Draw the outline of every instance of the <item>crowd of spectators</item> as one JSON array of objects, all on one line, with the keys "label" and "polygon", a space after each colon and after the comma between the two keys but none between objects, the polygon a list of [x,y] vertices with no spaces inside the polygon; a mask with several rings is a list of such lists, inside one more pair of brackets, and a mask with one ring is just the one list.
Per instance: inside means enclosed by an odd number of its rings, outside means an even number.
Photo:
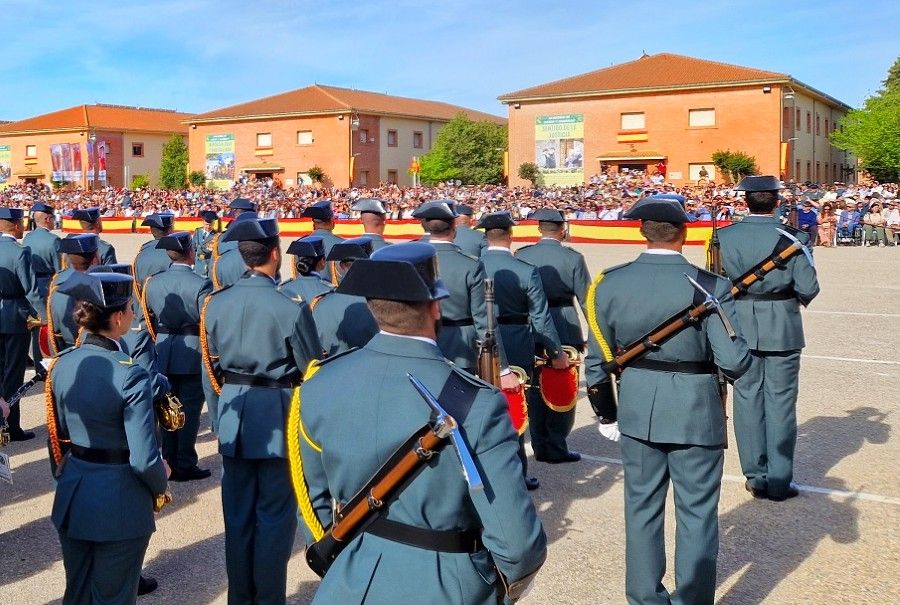
[{"label": "crowd of spectators", "polygon": [[[258,204],[260,217],[299,218],[305,207],[323,199],[330,199],[338,219],[356,218],[349,209],[356,199],[371,197],[382,199],[391,219],[411,218],[412,211],[425,200],[450,198],[473,206],[476,218],[483,213],[508,209],[516,219],[526,219],[531,212],[542,207],[557,207],[570,220],[621,220],[626,210],[638,199],[652,193],[677,193],[685,197],[687,211],[698,220],[738,221],[750,213],[741,196],[733,190],[733,185],[709,182],[676,185],[666,182],[661,174],[627,173],[604,173],[591,176],[585,184],[577,186],[509,187],[498,185],[474,186],[450,183],[432,187],[400,187],[390,183],[375,187],[333,188],[307,186],[283,188],[274,180],[242,180],[227,191],[198,188],[182,190],[105,188],[92,190],[66,189],[54,191],[45,185],[14,185],[0,191],[0,206],[27,207],[39,200],[54,206],[60,217],[78,208],[100,207],[104,216],[140,217],[157,212],[171,212],[178,216],[195,216],[203,210],[213,210],[225,216],[230,200],[238,196],[248,198]],[[900,232],[900,209],[897,184],[847,185],[840,183],[822,186],[790,182],[782,192],[783,201],[778,213],[786,220],[791,209],[796,208],[798,227],[809,232],[816,245],[830,246],[849,237],[891,246]]]}]

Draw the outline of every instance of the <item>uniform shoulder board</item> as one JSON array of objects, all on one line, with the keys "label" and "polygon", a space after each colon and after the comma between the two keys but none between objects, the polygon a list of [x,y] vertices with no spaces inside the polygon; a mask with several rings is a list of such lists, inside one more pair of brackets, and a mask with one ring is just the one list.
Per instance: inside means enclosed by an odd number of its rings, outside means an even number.
[{"label": "uniform shoulder board", "polygon": [[495,387],[492,384],[471,373],[448,361],[450,363],[452,371],[468,383],[479,388],[491,389]]},{"label": "uniform shoulder board", "polygon": [[525,250],[534,246],[536,244],[532,243],[521,247],[516,250],[516,253]]},{"label": "uniform shoulder board", "polygon": [[225,286],[224,286],[217,290],[212,290],[214,291],[210,292],[208,296],[214,296],[223,292],[231,288],[234,284],[230,284]]},{"label": "uniform shoulder board", "polygon": [[332,362],[337,359],[359,350],[359,347],[353,347],[353,348],[325,358],[321,360],[317,361],[317,365],[320,367]]},{"label": "uniform shoulder board", "polygon": [[58,352],[55,358],[58,358],[71,352],[78,349],[79,348],[76,344],[66,348]]},{"label": "uniform shoulder board", "polygon": [[455,246],[455,252],[461,256],[466,258],[467,259],[472,260],[478,262],[480,259],[465,252],[457,246]]},{"label": "uniform shoulder board", "polygon": [[133,358],[127,354],[123,352],[115,352],[114,354],[119,364],[125,365],[126,366],[130,366],[134,364]]},{"label": "uniform shoulder board", "polygon": [[605,275],[608,275],[609,273],[628,266],[634,261],[630,261],[629,262],[616,265],[605,269],[601,272]]},{"label": "uniform shoulder board", "polygon": [[724,276],[716,274],[716,273],[709,271],[701,267],[699,267],[695,265],[695,266],[700,274],[704,274],[712,278],[717,279],[724,278]]}]

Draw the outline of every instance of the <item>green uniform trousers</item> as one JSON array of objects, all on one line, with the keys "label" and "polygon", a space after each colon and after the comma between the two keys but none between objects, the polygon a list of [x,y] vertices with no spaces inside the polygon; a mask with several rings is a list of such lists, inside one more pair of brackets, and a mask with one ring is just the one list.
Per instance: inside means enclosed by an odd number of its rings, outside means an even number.
[{"label": "green uniform trousers", "polygon": [[226,538],[226,567],[228,578],[228,605],[283,605],[286,601],[288,561],[291,555],[297,524],[297,508],[291,483],[288,460],[280,458],[258,459],[245,459],[223,456],[222,496]]},{"label": "green uniform trousers", "polygon": [[743,474],[754,488],[765,490],[772,496],[779,497],[784,495],[793,478],[793,460],[797,434],[796,407],[801,352],[797,350],[780,352],[770,352],[751,350],[752,361],[750,369],[734,384],[734,427]]},{"label": "green uniform trousers", "polygon": [[[620,443],[624,469],[625,492],[626,564],[626,599],[630,605],[713,605],[716,585],[716,559],[718,551],[718,506],[724,457],[722,446],[701,446],[681,444],[657,444],[622,435]],[[671,595],[662,582],[666,568],[664,510],[670,480],[673,485],[676,523],[675,570],[675,590]]]},{"label": "green uniform trousers", "polygon": [[[7,400],[23,385],[30,336],[27,332],[18,334],[0,334],[0,396]],[[20,417],[21,413],[21,404],[11,408],[7,421],[12,432],[21,431]]]},{"label": "green uniform trousers", "polygon": [[197,466],[198,456],[196,449],[196,441],[199,429],[199,422],[203,404],[205,399],[200,375],[171,375],[167,375],[172,391],[182,404],[185,415],[185,423],[184,427],[175,432],[162,431],[162,447],[163,455],[172,470],[190,470]]},{"label": "green uniform trousers", "polygon": [[128,540],[103,542],[74,539],[69,538],[62,532],[58,532],[61,546],[66,577],[66,587],[63,601],[63,605],[119,605],[134,604],[137,600],[137,592],[143,559],[149,543],[150,535]]}]

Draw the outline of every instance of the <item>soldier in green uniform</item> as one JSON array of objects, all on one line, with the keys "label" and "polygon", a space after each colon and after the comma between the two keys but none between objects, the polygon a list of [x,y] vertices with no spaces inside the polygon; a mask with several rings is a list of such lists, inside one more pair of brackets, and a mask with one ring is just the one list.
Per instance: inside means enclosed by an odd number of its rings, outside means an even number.
[{"label": "soldier in green uniform", "polygon": [[213,255],[212,247],[215,243],[218,232],[216,224],[219,220],[218,215],[212,210],[200,212],[200,216],[203,221],[203,226],[196,229],[193,234],[192,239],[192,244],[194,249],[196,260],[194,264],[194,271],[202,277],[208,277]]},{"label": "soldier in green uniform", "polygon": [[276,220],[243,220],[233,226],[224,238],[239,242],[238,249],[249,270],[237,283],[211,294],[201,310],[201,344],[204,348],[204,389],[223,464],[222,493],[229,603],[286,603],[287,568],[297,524],[296,508],[286,454],[284,432],[293,389],[299,385],[302,370],[322,352],[308,306],[296,303],[278,291],[276,278],[282,261]]},{"label": "soldier in green uniform", "polygon": [[[497,212],[483,215],[476,228],[485,229],[488,246],[481,255],[487,277],[494,280],[499,329],[509,363],[522,368],[529,377],[533,374],[535,345],[536,340],[541,344],[553,368],[564,369],[569,366],[568,356],[561,350],[561,343],[550,313],[537,268],[530,264],[514,257],[511,253],[513,220],[508,212]],[[529,428],[540,422],[543,431],[545,414],[541,408],[535,409],[528,405]],[[539,484],[537,478],[525,476],[526,485],[531,489],[536,489]],[[522,449],[523,468],[527,473],[527,463]]]},{"label": "soldier in green uniform", "polygon": [[187,481],[208,478],[212,472],[197,467],[196,442],[204,396],[201,378],[201,357],[199,335],[200,307],[213,289],[209,280],[196,274],[191,267],[195,257],[190,232],[176,232],[157,240],[157,248],[166,251],[173,264],[167,270],[147,278],[142,292],[144,309],[148,315],[148,326],[154,336],[159,369],[167,378],[175,395],[182,403],[185,415],[185,427],[173,432],[164,432],[162,440],[163,454],[171,468],[170,481]]},{"label": "soldier in green uniform", "polygon": [[[233,218],[227,226],[224,232],[216,235],[211,243],[212,259],[209,270],[209,276],[216,290],[226,284],[218,284],[217,267],[222,257],[229,252],[237,249],[237,243],[233,240],[224,241],[224,236],[240,216],[247,218],[256,218],[257,206],[248,199],[239,197],[234,199],[228,206]],[[230,275],[236,271],[234,267],[238,265],[237,261],[225,260],[229,268],[226,272]],[[246,268],[241,262],[242,271],[234,277],[234,281],[238,280]],[[230,280],[229,284],[234,282]]]},{"label": "soldier in green uniform", "polygon": [[375,198],[361,198],[351,206],[350,210],[360,212],[360,222],[362,223],[365,235],[371,239],[373,250],[377,250],[391,244],[384,239],[385,224],[385,220],[387,213],[382,200]]},{"label": "soldier in green uniform", "polygon": [[47,306],[48,314],[48,338],[51,353],[55,354],[76,344],[78,333],[78,326],[73,315],[76,301],[58,288],[74,273],[84,273],[99,262],[99,238],[94,234],[69,235],[60,241],[60,251],[66,258],[66,268],[55,275],[51,280]]},{"label": "soldier in green uniform", "polygon": [[[538,221],[538,228],[542,237],[537,243],[516,250],[515,256],[537,267],[552,319],[562,344],[571,346],[583,353],[585,342],[576,308],[576,299],[583,312],[590,278],[584,256],[561,243],[566,238],[565,219],[560,211],[553,209],[541,209],[532,214],[528,219]],[[575,408],[565,412],[557,412],[546,405],[538,388],[529,388],[528,405],[531,412],[529,426],[536,460],[551,463],[575,462],[581,459],[578,453],[569,451],[566,439],[574,424]],[[532,374],[531,385],[538,385],[538,373]],[[536,353],[542,356],[544,352],[539,344]]]},{"label": "soldier in green uniform", "polygon": [[294,241],[289,245],[287,253],[294,256],[294,263],[295,277],[283,283],[280,287],[281,291],[293,299],[309,303],[318,296],[331,290],[331,286],[322,279],[321,272],[325,266],[325,254],[323,240],[318,236],[307,236]]},{"label": "soldier in green uniform", "polygon": [[[736,300],[738,323],[752,353],[752,366],[734,385],[734,425],[742,471],[746,478],[746,488],[754,496],[779,501],[796,496],[799,491],[792,485],[794,452],[797,431],[796,410],[801,350],[805,345],[800,308],[809,304],[819,292],[816,271],[804,255],[798,254],[789,259],[785,266],[768,274]],[[737,279],[775,251],[789,246],[791,242],[775,229],[781,229],[790,233],[804,244],[808,244],[809,234],[781,224],[773,215],[780,185],[776,177],[744,177],[737,189],[743,191],[750,213],[744,220],[719,230],[722,265],[728,278]]]},{"label": "soldier in green uniform", "polygon": [[232,239],[222,241],[231,229],[236,227],[239,223],[248,220],[257,220],[256,212],[245,211],[240,214],[230,223],[228,229],[221,235],[218,246],[220,250],[224,250],[212,265],[210,277],[216,290],[232,285],[238,281],[248,269]]},{"label": "soldier in green uniform", "polygon": [[[83,209],[72,211],[71,218],[79,221],[82,231],[86,233],[91,233],[95,234],[99,237],[103,230],[102,225],[102,220],[99,207]],[[117,260],[115,248],[100,237],[98,246],[100,263],[105,265],[116,264]]]},{"label": "soldier in green uniform", "polygon": [[[422,204],[413,213],[413,217],[419,219],[426,233],[422,240],[434,246],[442,280],[449,291],[449,297],[441,302],[442,326],[437,339],[438,345],[446,358],[471,373],[477,372],[478,342],[484,337],[487,326],[487,314],[484,297],[485,270],[480,260],[465,253],[454,243],[456,214],[451,200],[434,200]],[[509,370],[501,336],[498,331],[497,337],[501,360],[503,388],[513,389],[518,387],[518,380]]]},{"label": "soldier in green uniform", "polygon": [[473,210],[468,204],[456,203],[455,210],[458,215],[456,219],[456,234],[453,241],[464,253],[479,259],[481,254],[488,244],[484,234],[481,231],[471,228],[473,214]]},{"label": "soldier in green uniform", "polygon": [[[717,364],[730,379],[738,378],[750,365],[749,349],[739,334],[731,339],[718,316],[708,314],[627,366],[622,375],[616,404],[610,378],[602,367],[620,347],[626,347],[683,310],[703,300],[685,276],[691,276],[721,301],[724,312],[734,326],[736,319],[728,281],[691,265],[680,253],[687,233],[685,223],[693,221],[676,200],[650,197],[637,202],[625,217],[642,221],[641,232],[647,240],[647,251],[630,263],[614,267],[598,275],[589,292],[587,304],[590,332],[586,371],[589,398],[600,419],[600,434],[620,442],[624,469],[626,552],[626,600],[631,605],[656,605],[713,603],[716,584],[716,562],[718,550],[718,505],[722,474],[725,421],[715,372]],[[670,480],[675,494],[675,591],[671,594],[662,582],[666,569],[664,512]]]},{"label": "soldier in green uniform", "polygon": [[[29,249],[21,245],[17,240],[22,237],[24,214],[20,208],[0,208],[0,398],[9,399],[23,384],[28,351],[29,337],[26,322],[28,316],[44,319],[45,311],[33,271],[33,263]],[[22,430],[20,423],[20,406],[16,406],[10,413],[8,420],[10,438],[14,441],[24,441],[35,437],[34,432]]]},{"label": "soldier in green uniform", "polygon": [[[484,490],[469,490],[461,472],[460,461],[447,447],[390,502],[381,516],[342,551],[321,582],[313,603],[395,603],[494,604],[503,601],[498,574],[508,583],[528,584],[546,557],[546,537],[531,500],[523,488],[516,436],[508,419],[505,399],[496,389],[448,362],[436,344],[436,327],[441,317],[440,301],[448,295],[437,275],[434,248],[423,243],[411,242],[384,247],[367,260],[356,261],[338,289],[342,293],[366,298],[381,330],[364,348],[323,361],[313,374],[309,371],[301,393],[301,500],[312,503],[304,515],[307,542],[314,536],[312,529],[331,523],[332,501],[344,503],[365,484],[377,469],[410,435],[429,420],[431,411],[407,379],[407,373],[417,376],[434,394],[454,392],[452,413],[460,424],[465,445],[475,459],[484,481]],[[439,397],[448,409],[452,398]]]},{"label": "soldier in green uniform", "polygon": [[62,603],[135,603],[138,596],[141,566],[151,534],[155,531],[154,499],[167,491],[167,470],[157,443],[149,375],[121,349],[118,340],[131,326],[132,278],[114,273],[90,274],[74,272],[59,289],[75,300],[78,325],[86,332],[81,346],[67,349],[52,361],[47,387],[53,400],[55,418],[48,418],[51,433],[72,441],[59,473],[51,518],[59,534],[66,574],[66,590]]},{"label": "soldier in green uniform", "polygon": [[[22,244],[30,249],[34,274],[43,303],[45,306],[50,282],[54,274],[61,270],[61,259],[59,249],[60,237],[52,233],[54,208],[40,202],[33,205],[30,210],[34,228],[24,236]],[[31,355],[35,369],[39,373],[43,372],[42,366],[38,363],[42,357],[39,344],[39,332],[33,329],[31,339]]]},{"label": "soldier in green uniform", "polygon": [[[300,217],[307,218],[311,218],[314,230],[312,231],[311,235],[319,236],[323,238],[326,256],[334,244],[344,240],[333,233],[335,226],[331,200],[324,200],[309,206],[303,210]],[[323,274],[323,278],[334,286],[338,283],[333,271],[333,265],[327,265]]]},{"label": "soldier in green uniform", "polygon": [[169,213],[148,214],[140,225],[149,227],[154,239],[144,243],[137,254],[133,263],[133,275],[138,288],[137,296],[139,296],[144,283],[149,276],[166,270],[171,265],[171,261],[165,250],[158,249],[156,245],[157,241],[164,236],[171,234],[174,230],[174,215]]},{"label": "soldier in green uniform", "polygon": [[[309,302],[321,344],[326,355],[333,356],[354,348],[364,346],[378,331],[378,326],[367,307],[363,298],[342,293],[332,290],[314,298]],[[368,258],[372,251],[372,242],[367,236],[345,240],[334,245],[325,260],[334,264],[333,268],[339,281],[357,259]]]}]

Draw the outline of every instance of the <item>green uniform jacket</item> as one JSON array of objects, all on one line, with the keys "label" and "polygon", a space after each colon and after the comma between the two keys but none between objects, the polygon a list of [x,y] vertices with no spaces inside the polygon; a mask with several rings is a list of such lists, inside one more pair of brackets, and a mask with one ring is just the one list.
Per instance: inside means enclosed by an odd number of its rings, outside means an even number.
[{"label": "green uniform jacket", "polygon": [[383,235],[375,233],[364,233],[363,236],[371,238],[372,242],[372,247],[373,251],[391,245],[390,242],[385,241]]},{"label": "green uniform jacket", "polygon": [[[504,350],[509,363],[528,370],[534,365],[535,339],[543,346],[551,358],[556,357],[561,349],[560,339],[551,317],[539,274],[535,266],[516,258],[507,250],[488,249],[483,252],[481,260],[484,265],[487,277],[494,280],[499,332],[502,336]],[[505,323],[511,319],[521,321],[521,323]]]},{"label": "green uniform jacket", "polygon": [[168,269],[172,262],[165,250],[155,248],[157,240],[154,239],[144,243],[141,247],[134,261],[134,277],[137,283],[142,287],[145,280],[150,276]]},{"label": "green uniform jacket", "polygon": [[299,302],[304,302],[309,303],[317,296],[325,293],[331,290],[331,286],[323,280],[318,273],[313,272],[308,275],[296,277],[281,284],[280,288],[282,292],[292,299],[300,298]]},{"label": "green uniform jacket", "polygon": [[582,349],[585,341],[575,306],[576,298],[584,313],[587,290],[590,284],[590,276],[583,255],[553,238],[543,238],[534,244],[516,250],[515,256],[537,267],[545,295],[548,301],[549,311],[562,343]]},{"label": "green uniform jacket", "polygon": [[192,244],[195,254],[195,260],[194,271],[199,275],[203,277],[208,277],[211,264],[212,264],[212,253],[211,246],[216,235],[216,232],[207,232],[202,228],[198,228],[194,230],[192,237]]},{"label": "green uniform jacket", "polygon": [[31,255],[33,270],[42,299],[46,299],[49,283],[53,275],[61,270],[61,261],[59,251],[60,238],[45,228],[39,227],[29,232],[24,236],[22,244],[30,249]]},{"label": "green uniform jacket", "polygon": [[[325,229],[314,229],[310,235],[322,237],[326,257],[335,243],[341,242],[345,238],[335,235],[332,231]],[[330,284],[333,284],[333,262],[328,262],[322,273],[323,279]]]},{"label": "green uniform jacket", "polygon": [[115,248],[103,239],[99,239],[98,244],[98,252],[100,259],[100,264],[105,265],[118,264]]},{"label": "green uniform jacket", "polygon": [[237,282],[248,269],[242,258],[238,249],[234,248],[222,254],[211,266],[211,270],[215,272],[216,280],[220,288],[232,285]]},{"label": "green uniform jacket", "polygon": [[199,326],[201,304],[212,291],[212,285],[210,281],[194,273],[187,264],[173,263],[169,269],[150,278],[145,284],[147,306],[153,317],[153,325],[156,336],[156,349],[160,371],[167,375],[199,375],[201,371],[200,343],[197,330]]},{"label": "green uniform jacket", "polygon": [[[622,373],[618,396],[618,429],[629,437],[661,443],[715,446],[723,443],[725,437],[724,418],[715,374],[691,374],[627,368]],[[643,337],[651,330],[693,304],[695,293],[685,274],[695,277],[703,270],[692,265],[681,255],[661,255],[643,253],[633,262],[607,270],[597,286],[594,306],[599,328],[611,353]],[[716,313],[707,313],[700,322],[680,332],[661,345],[659,350],[646,354],[643,359],[686,362],[715,362],[731,380],[740,377],[750,366],[750,351],[739,333],[733,341],[727,334]],[[588,386],[605,381],[609,378],[600,366],[606,359],[595,336],[591,332],[585,371]],[[716,278],[715,293],[732,323],[737,328],[733,298],[729,295],[730,284],[726,279]]]},{"label": "green uniform jacket", "polygon": [[68,434],[73,444],[93,448],[129,451],[129,462],[125,464],[97,464],[68,457],[57,483],[51,518],[57,529],[71,539],[95,541],[118,541],[147,536],[155,530],[153,507],[154,495],[165,491],[167,480],[155,434],[155,420],[148,374],[126,354],[118,351],[112,340],[89,334],[82,345],[62,352],[52,370],[52,389],[62,436]]},{"label": "green uniform jacket", "polygon": [[[277,283],[267,276],[251,271],[234,285],[212,294],[206,310],[205,321],[209,350],[215,372],[225,371],[276,380],[297,380],[310,361],[321,356],[322,351],[308,305],[296,303],[277,290]],[[219,396],[212,389],[208,373],[203,371],[204,390],[213,427],[219,434],[220,453],[225,456],[249,459],[286,458],[284,431],[292,392],[291,388],[272,388],[225,383]]]},{"label": "green uniform jacket", "polygon": [[[510,580],[517,580],[540,568],[546,555],[546,537],[531,499],[524,487],[517,439],[509,421],[506,400],[496,389],[449,365],[438,348],[427,342],[379,333],[363,348],[326,362],[302,387],[302,426],[310,441],[300,438],[303,470],[313,508],[323,526],[331,522],[331,498],[346,503],[409,435],[429,421],[430,409],[413,388],[405,374],[414,374],[437,396],[453,371],[478,390],[467,416],[460,421],[462,435],[480,470],[486,487],[481,491],[469,492],[456,454],[447,447],[388,505],[387,519],[422,528],[453,530],[483,528],[482,538],[487,550],[472,555],[426,551],[363,533],[342,552],[322,581],[313,602],[322,604],[341,603],[497,604],[494,563]],[[312,534],[301,524],[309,543]]]},{"label": "green uniform jacket", "polygon": [[[60,350],[74,345],[79,331],[73,316],[75,301],[68,295],[55,290],[48,302],[54,333],[58,335],[57,342],[61,342]],[[76,271],[70,267],[56,274],[53,282],[55,286],[61,285]]]},{"label": "green uniform jacket", "polygon": [[0,334],[21,334],[26,332],[26,319],[30,316],[44,318],[46,314],[34,275],[30,250],[17,242],[14,238],[0,235]]},{"label": "green uniform jacket", "polygon": [[367,305],[365,298],[330,291],[311,301],[312,313],[324,353],[331,356],[365,345],[380,330]]},{"label": "green uniform jacket", "polygon": [[[793,293],[795,297],[787,300],[763,301],[748,300],[739,296],[736,302],[737,315],[741,331],[750,349],[762,351],[785,351],[802,349],[805,345],[800,306],[809,304],[820,291],[816,272],[803,253],[793,255],[785,267],[774,270],[750,288],[748,293]],[[737,279],[773,253],[781,236],[776,227],[790,232],[807,246],[809,237],[807,233],[782,225],[775,217],[750,215],[740,222],[719,230],[720,247],[722,263],[727,276],[732,279]]]},{"label": "green uniform jacket", "polygon": [[476,258],[480,258],[481,254],[488,244],[484,232],[479,230],[476,230],[464,225],[457,225],[457,232],[453,242],[465,253]]}]

